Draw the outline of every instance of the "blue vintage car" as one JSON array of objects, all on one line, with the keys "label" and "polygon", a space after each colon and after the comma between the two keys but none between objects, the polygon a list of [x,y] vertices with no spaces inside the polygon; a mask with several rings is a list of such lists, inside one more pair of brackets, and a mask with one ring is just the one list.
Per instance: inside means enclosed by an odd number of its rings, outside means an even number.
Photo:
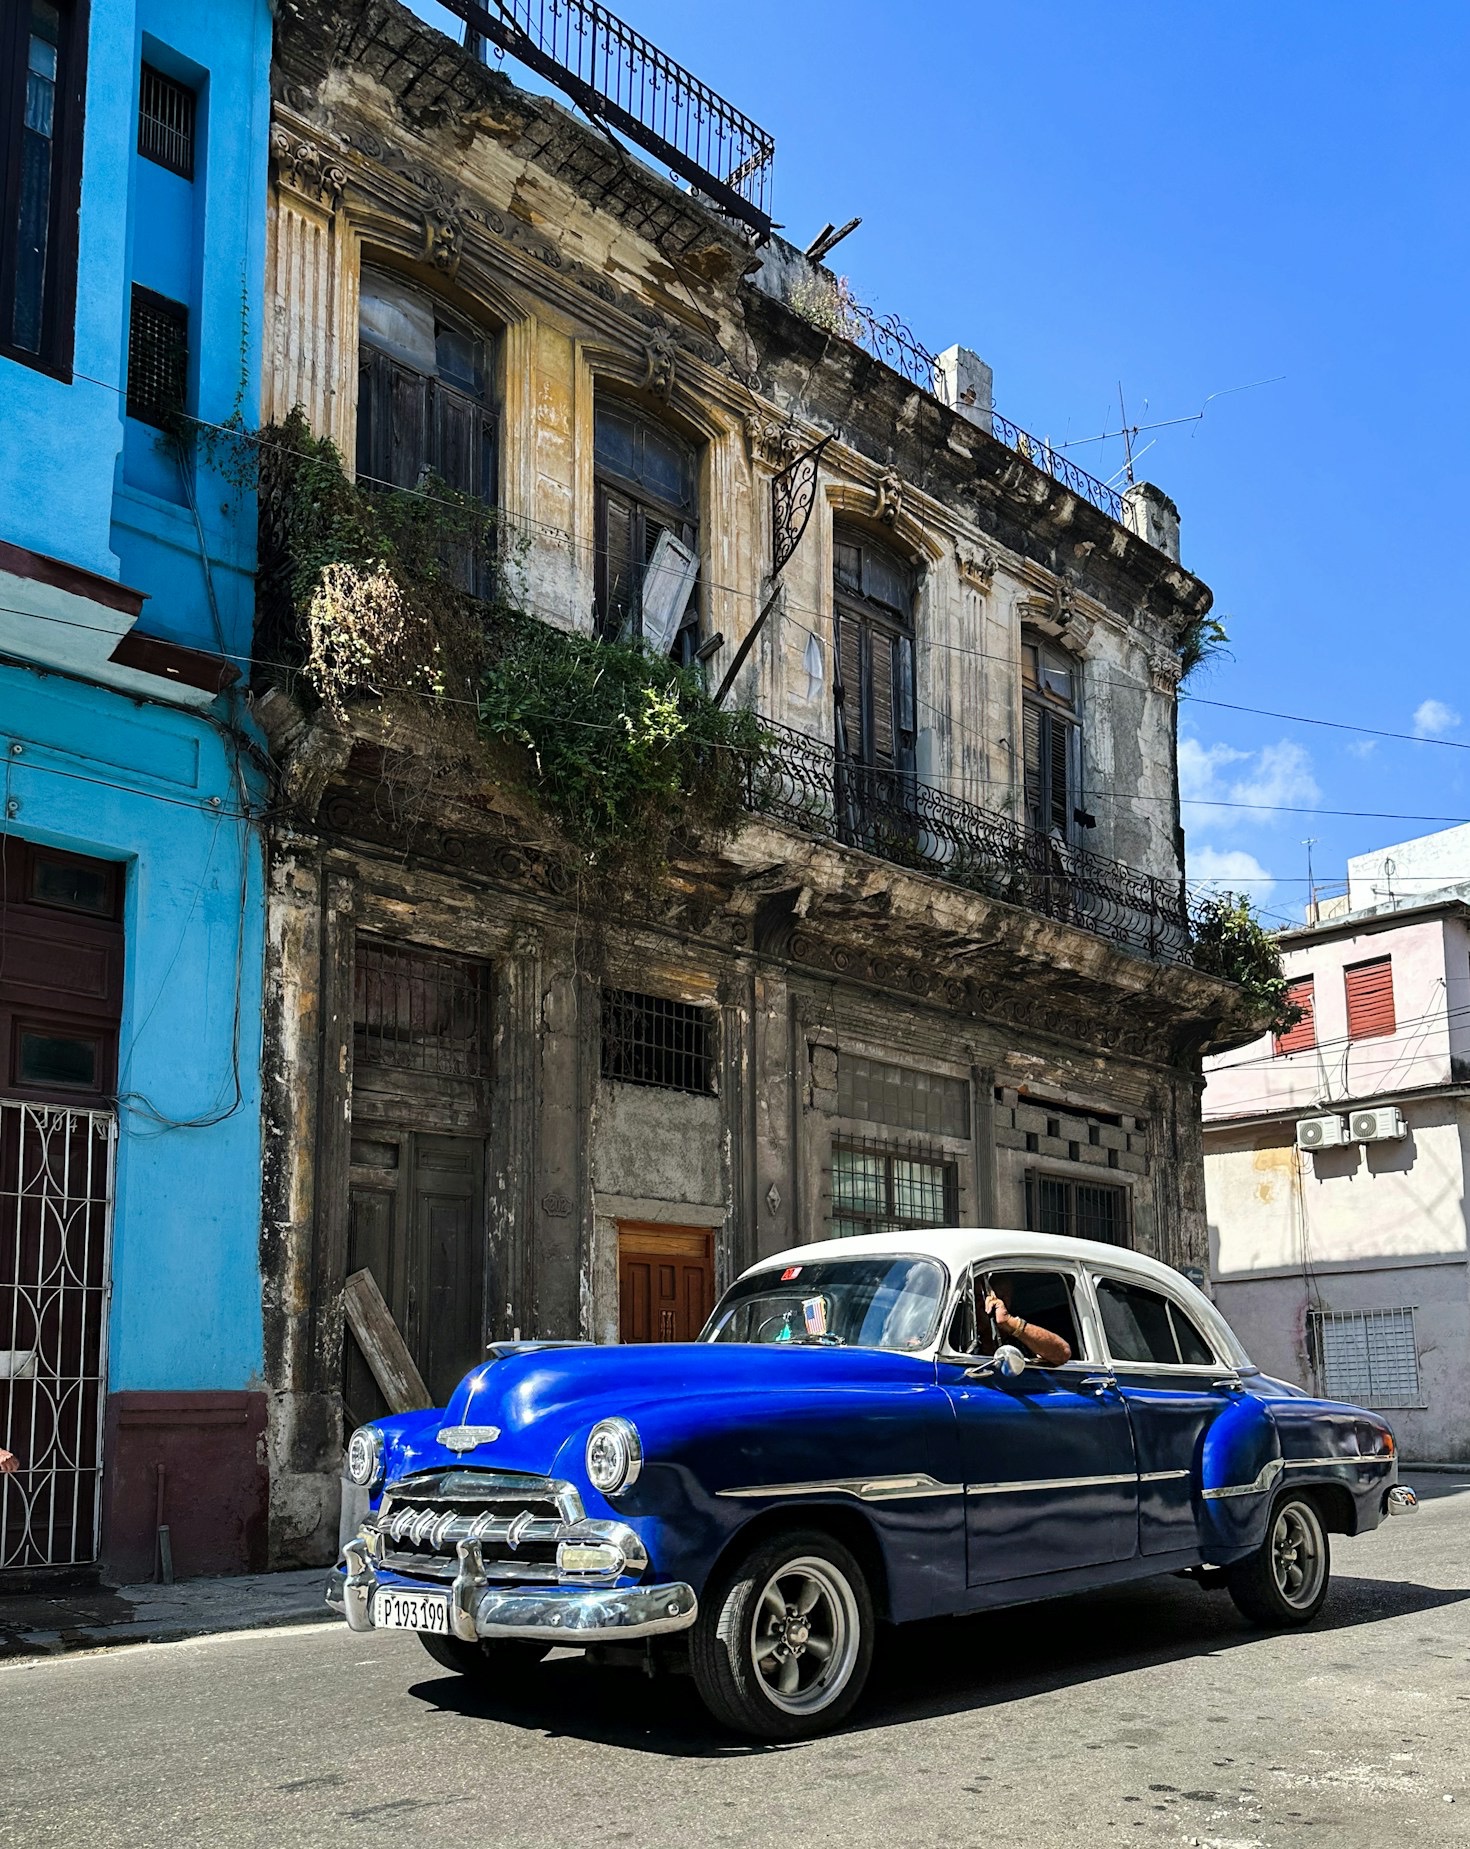
[{"label": "blue vintage car", "polygon": [[938,1230],[808,1244],[759,1263],[727,1290],[697,1344],[639,1347],[498,1343],[443,1408],[384,1419],[352,1434],[347,1475],[370,1493],[369,1512],[329,1582],[329,1599],[354,1629],[413,1629],[438,1664],[513,1687],[515,1666],[567,1645],[691,1673],[707,1708],[727,1726],[764,1739],[790,1739],[836,1725],[861,1695],[879,1625],[964,1613],[1171,1572],[1223,1586],[1252,1623],[1289,1627],[1310,1621],[1328,1590],[1330,1533],[1361,1534],[1416,1501],[1398,1482],[1394,1437],[1381,1417],[1262,1376],[1211,1302],[1170,1267],[1109,1245],[1004,1231]]}]

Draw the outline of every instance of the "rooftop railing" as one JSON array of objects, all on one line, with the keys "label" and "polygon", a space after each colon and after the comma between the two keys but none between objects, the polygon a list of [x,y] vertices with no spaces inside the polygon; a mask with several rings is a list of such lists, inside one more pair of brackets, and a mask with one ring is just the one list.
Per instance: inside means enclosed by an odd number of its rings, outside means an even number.
[{"label": "rooftop railing", "polygon": [[1145,874],[1120,862],[1032,831],[1007,816],[988,811],[900,772],[856,766],[826,743],[768,722],[764,750],[746,766],[745,808],[810,833],[825,835],[890,862],[1095,933],[1149,959],[1165,963],[1189,962],[1193,943],[1181,883]]},{"label": "rooftop railing", "polygon": [[567,95],[591,117],[624,134],[729,215],[766,238],[771,230],[771,189],[775,143],[771,135],[605,7],[592,0],[440,0],[469,29],[535,71]]}]

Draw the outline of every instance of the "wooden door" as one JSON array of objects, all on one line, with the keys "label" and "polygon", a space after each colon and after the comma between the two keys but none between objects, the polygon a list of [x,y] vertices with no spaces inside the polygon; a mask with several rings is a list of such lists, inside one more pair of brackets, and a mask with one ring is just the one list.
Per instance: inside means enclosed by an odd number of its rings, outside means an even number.
[{"label": "wooden door", "polygon": [[714,1305],[713,1233],[708,1228],[685,1228],[624,1222],[619,1225],[620,1337],[624,1343],[687,1342],[696,1340]]},{"label": "wooden door", "polygon": [[[437,1406],[443,1405],[464,1373],[483,1357],[484,1224],[482,1140],[385,1130],[352,1138],[347,1276],[362,1268],[370,1270]],[[347,1418],[354,1424],[384,1416],[388,1410],[350,1333],[345,1339],[344,1394]]]}]

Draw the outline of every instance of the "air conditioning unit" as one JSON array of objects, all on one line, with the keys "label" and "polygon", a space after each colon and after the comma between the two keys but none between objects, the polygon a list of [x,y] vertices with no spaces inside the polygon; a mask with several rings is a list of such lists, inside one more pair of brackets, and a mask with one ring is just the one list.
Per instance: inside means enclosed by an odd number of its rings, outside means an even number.
[{"label": "air conditioning unit", "polygon": [[1351,1141],[1346,1122],[1340,1115],[1329,1115],[1298,1120],[1296,1126],[1296,1144],[1298,1148],[1310,1151],[1342,1146]]},{"label": "air conditioning unit", "polygon": [[1353,1111],[1350,1116],[1351,1139],[1360,1143],[1402,1139],[1407,1135],[1407,1124],[1398,1108],[1388,1107],[1369,1110]]}]

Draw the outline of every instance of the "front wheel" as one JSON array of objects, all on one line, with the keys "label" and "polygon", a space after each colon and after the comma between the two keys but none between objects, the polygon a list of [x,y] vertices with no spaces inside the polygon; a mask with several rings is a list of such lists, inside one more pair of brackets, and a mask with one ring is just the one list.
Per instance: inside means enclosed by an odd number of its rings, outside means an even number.
[{"label": "front wheel", "polygon": [[1330,1550],[1327,1536],[1315,1505],[1305,1496],[1289,1495],[1276,1504],[1262,1548],[1227,1570],[1227,1589],[1240,1612],[1251,1621],[1267,1628],[1285,1628],[1307,1624],[1315,1617],[1325,1597],[1330,1579]]},{"label": "front wheel", "polygon": [[759,1542],[744,1559],[727,1591],[701,1608],[692,1639],[692,1667],[699,1694],[716,1719],[738,1732],[773,1741],[803,1738],[837,1725],[857,1702],[872,1664],[875,1622],[872,1599],[863,1571],[848,1549],[822,1530],[794,1531]]},{"label": "front wheel", "polygon": [[422,1646],[434,1661],[442,1667],[477,1681],[498,1683],[538,1664],[547,1654],[546,1646],[532,1642],[511,1639],[498,1641],[482,1640],[471,1643],[456,1637],[420,1631],[417,1635]]}]

